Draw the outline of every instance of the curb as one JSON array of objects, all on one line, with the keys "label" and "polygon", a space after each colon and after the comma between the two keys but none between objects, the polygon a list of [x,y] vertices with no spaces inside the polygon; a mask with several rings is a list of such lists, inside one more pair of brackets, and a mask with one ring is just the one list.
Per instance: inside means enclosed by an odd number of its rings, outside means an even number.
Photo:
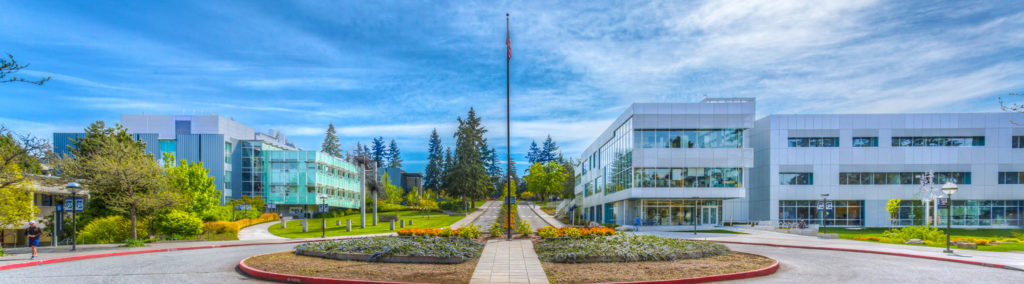
[{"label": "curb", "polygon": [[721,243],[747,245],[753,245],[779,247],[791,248],[808,249],[824,250],[866,253],[887,255],[935,260],[983,266],[1020,271],[1024,271],[1024,269],[1019,268],[1002,264],[991,263],[985,262],[947,258],[934,256],[929,256],[904,253],[877,251],[873,250],[857,249],[822,247],[808,246],[790,245],[763,243],[712,240],[708,240],[706,241]]},{"label": "curb", "polygon": [[407,282],[391,282],[381,281],[359,280],[324,278],[318,277],[283,274],[265,271],[250,267],[245,264],[245,261],[256,256],[252,256],[244,259],[239,262],[238,267],[242,272],[249,276],[259,279],[268,280],[291,283],[305,283],[328,284],[403,284]]},{"label": "curb", "polygon": [[203,249],[222,248],[249,246],[287,244],[335,240],[369,237],[381,236],[387,234],[374,234],[376,235],[352,236],[330,238],[314,240],[301,240],[282,242],[272,242],[254,243],[236,244],[214,245],[174,248],[170,248],[128,251],[74,256],[19,263],[0,266],[0,271],[19,268],[72,261],[116,256],[163,252],[191,250]]},{"label": "curb", "polygon": [[767,267],[749,271],[726,274],[706,276],[690,278],[667,280],[646,281],[628,282],[614,282],[612,283],[629,284],[673,284],[696,283],[716,282],[721,281],[735,280],[751,278],[770,275],[778,271],[780,264],[777,259],[773,264]]}]

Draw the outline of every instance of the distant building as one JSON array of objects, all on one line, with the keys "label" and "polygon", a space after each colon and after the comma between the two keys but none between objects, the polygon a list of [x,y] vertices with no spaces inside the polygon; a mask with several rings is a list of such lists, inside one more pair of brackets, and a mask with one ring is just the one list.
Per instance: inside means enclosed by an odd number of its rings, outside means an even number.
[{"label": "distant building", "polygon": [[423,177],[421,173],[408,173],[399,168],[385,168],[381,170],[381,174],[379,178],[383,181],[383,175],[385,172],[388,176],[390,184],[402,189],[406,194],[414,189],[422,189],[422,181]]},{"label": "distant building", "polygon": [[[247,196],[264,198],[269,203],[279,204],[278,210],[287,215],[305,215],[316,210],[316,205],[324,202],[318,197],[326,194],[330,207],[357,208],[361,205],[361,172],[358,167],[339,158],[315,151],[303,151],[285,138],[279,131],[257,132],[252,128],[227,118],[211,115],[121,115],[121,123],[135,139],[146,143],[146,151],[159,160],[163,153],[173,153],[177,159],[192,162],[201,162],[215,180],[216,187],[223,192],[222,202]],[[69,154],[72,146],[71,141],[83,137],[85,133],[54,133],[54,152],[63,155]]]}]

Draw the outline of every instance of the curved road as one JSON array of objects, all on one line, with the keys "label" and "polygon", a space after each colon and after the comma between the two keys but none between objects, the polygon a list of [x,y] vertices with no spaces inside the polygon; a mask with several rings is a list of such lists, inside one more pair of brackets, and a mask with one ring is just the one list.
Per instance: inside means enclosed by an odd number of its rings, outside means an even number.
[{"label": "curved road", "polygon": [[481,226],[482,230],[486,230],[490,225],[495,222],[500,212],[500,204],[495,201],[487,201],[482,207],[483,213],[477,219],[472,222],[473,225]]}]

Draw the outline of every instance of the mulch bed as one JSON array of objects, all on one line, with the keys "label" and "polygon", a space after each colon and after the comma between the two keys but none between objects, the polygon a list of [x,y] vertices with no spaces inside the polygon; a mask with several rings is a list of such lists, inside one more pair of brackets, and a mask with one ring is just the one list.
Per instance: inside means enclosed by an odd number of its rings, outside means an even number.
[{"label": "mulch bed", "polygon": [[775,260],[757,255],[735,252],[731,252],[726,255],[706,258],[669,261],[631,262],[589,263],[577,264],[542,262],[544,269],[552,283],[592,283],[667,280],[698,277],[742,272],[764,268],[773,264]]},{"label": "mulch bed", "polygon": [[459,264],[425,264],[403,263],[373,263],[357,261],[346,261],[296,255],[291,251],[251,257],[244,264],[254,268],[270,272],[286,274],[342,279],[405,282],[450,283],[469,283],[479,258],[471,259]]}]

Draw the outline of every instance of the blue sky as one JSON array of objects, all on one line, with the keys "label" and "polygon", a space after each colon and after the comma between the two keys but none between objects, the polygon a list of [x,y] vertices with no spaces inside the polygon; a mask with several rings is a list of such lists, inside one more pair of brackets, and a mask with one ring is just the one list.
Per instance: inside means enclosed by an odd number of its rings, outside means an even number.
[{"label": "blue sky", "polygon": [[758,115],[782,113],[999,112],[997,98],[1024,88],[1024,5],[1010,1],[975,1],[937,4],[931,1],[734,1],[706,2],[572,1],[553,6],[551,1],[528,2],[318,1],[124,1],[0,1],[0,53],[10,53],[31,67],[20,75],[53,77],[46,85],[8,84],[0,86],[0,123],[19,131],[49,138],[54,131],[78,131],[95,119],[116,122],[120,113],[215,114],[231,117],[258,130],[279,129],[303,148],[318,149],[328,122],[337,126],[346,149],[377,136],[398,140],[409,171],[422,170],[430,129],[438,128],[446,145],[453,145],[454,120],[474,106],[484,119],[492,145],[504,147],[505,12],[511,13],[513,50],[511,68],[513,156],[521,162],[530,141],[550,134],[568,155],[577,155],[632,102],[697,102],[703,97],[757,97]]}]

